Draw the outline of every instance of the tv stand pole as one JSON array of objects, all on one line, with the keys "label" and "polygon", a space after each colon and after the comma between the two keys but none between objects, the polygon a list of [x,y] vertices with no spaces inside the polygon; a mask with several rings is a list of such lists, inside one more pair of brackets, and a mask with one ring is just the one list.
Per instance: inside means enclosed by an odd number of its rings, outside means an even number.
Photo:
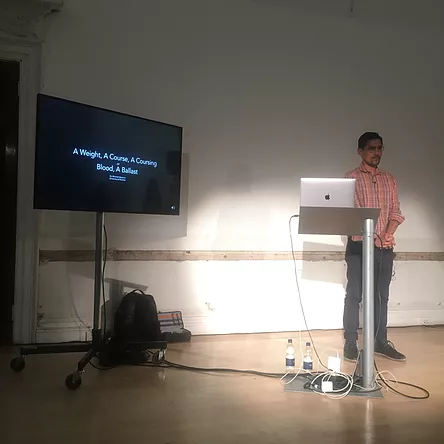
[{"label": "tv stand pole", "polygon": [[[95,249],[95,262],[94,285],[94,297],[93,320],[92,340],[94,349],[95,345],[101,344],[103,337],[106,333],[100,326],[100,308],[103,286],[102,287],[103,279],[103,241],[104,219],[104,213],[98,212],[96,215]],[[103,307],[104,311],[105,307]]]},{"label": "tv stand pole", "polygon": [[374,219],[366,219],[364,223],[363,236],[362,280],[363,302],[363,313],[364,317],[363,324],[363,340],[362,365],[363,387],[365,391],[374,390],[374,333],[374,302],[375,298],[374,277]]},{"label": "tv stand pole", "polygon": [[[77,371],[67,376],[65,380],[65,384],[68,389],[75,390],[82,384],[81,374],[89,363],[100,351],[103,347],[105,341],[106,331],[101,328],[100,317],[100,308],[102,295],[103,273],[103,242],[104,216],[104,212],[96,212],[96,219],[95,244],[95,264],[94,283],[93,316],[92,342],[91,347],[78,363]],[[105,305],[102,310],[106,310]]]}]

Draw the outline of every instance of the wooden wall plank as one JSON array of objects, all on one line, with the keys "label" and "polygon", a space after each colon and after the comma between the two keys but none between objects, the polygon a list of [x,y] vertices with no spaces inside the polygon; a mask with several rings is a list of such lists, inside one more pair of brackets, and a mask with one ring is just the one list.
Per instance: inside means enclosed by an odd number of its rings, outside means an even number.
[{"label": "wooden wall plank", "polygon": [[[194,250],[190,251],[184,250],[108,250],[107,257],[107,261],[153,261],[172,262],[195,261],[252,261],[261,260],[263,261],[292,260],[292,253],[288,251],[202,251]],[[40,263],[53,262],[83,262],[94,261],[94,250],[40,250]],[[312,262],[335,261],[340,261],[344,260],[344,251],[294,251],[294,258],[297,260],[303,260]],[[444,252],[395,252],[395,261],[444,261]]]}]

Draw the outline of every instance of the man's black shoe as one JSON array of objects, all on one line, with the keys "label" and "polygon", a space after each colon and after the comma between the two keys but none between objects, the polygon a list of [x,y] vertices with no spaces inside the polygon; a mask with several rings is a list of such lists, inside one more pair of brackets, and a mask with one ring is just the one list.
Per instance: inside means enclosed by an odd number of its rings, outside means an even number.
[{"label": "man's black shoe", "polygon": [[348,361],[356,361],[359,353],[356,341],[350,340],[346,340],[344,347],[344,359]]},{"label": "man's black shoe", "polygon": [[401,353],[397,351],[394,345],[391,341],[388,341],[384,343],[377,343],[376,342],[374,351],[376,355],[377,354],[392,360],[399,361],[406,361],[406,356]]}]

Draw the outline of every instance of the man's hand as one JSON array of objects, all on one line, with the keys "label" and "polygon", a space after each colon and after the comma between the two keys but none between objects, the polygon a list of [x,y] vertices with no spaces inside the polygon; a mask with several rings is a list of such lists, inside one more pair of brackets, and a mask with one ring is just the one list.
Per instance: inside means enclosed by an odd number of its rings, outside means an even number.
[{"label": "man's hand", "polygon": [[383,241],[382,248],[389,248],[387,249],[393,248],[396,244],[394,237],[394,235],[386,232],[381,236]]},{"label": "man's hand", "polygon": [[[381,240],[378,235],[377,237],[375,234],[375,246],[379,248],[383,248],[390,249],[394,247],[396,245],[395,240],[393,234],[391,234],[386,232],[381,234]],[[381,242],[382,239],[382,244]]]}]

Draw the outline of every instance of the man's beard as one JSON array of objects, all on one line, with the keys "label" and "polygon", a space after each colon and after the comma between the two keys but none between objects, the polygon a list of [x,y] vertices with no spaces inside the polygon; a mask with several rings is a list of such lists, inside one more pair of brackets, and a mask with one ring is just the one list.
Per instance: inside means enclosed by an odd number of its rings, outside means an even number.
[{"label": "man's beard", "polygon": [[380,158],[374,158],[376,159],[371,159],[371,161],[367,162],[370,166],[378,166],[381,160]]}]

